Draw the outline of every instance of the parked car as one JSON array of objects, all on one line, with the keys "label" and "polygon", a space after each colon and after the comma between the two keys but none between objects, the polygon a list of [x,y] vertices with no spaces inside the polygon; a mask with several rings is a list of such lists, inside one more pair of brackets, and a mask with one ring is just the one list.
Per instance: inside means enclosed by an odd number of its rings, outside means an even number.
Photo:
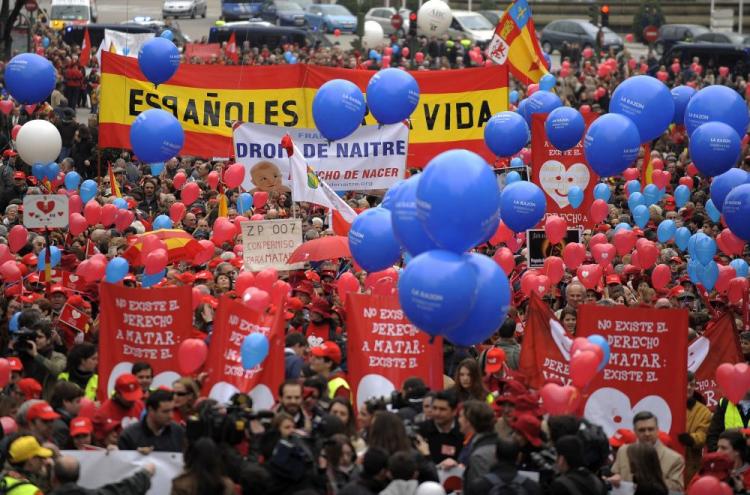
[{"label": "parked car", "polygon": [[670,66],[674,59],[678,59],[684,67],[688,66],[696,56],[704,68],[713,70],[716,74],[719,67],[729,67],[732,74],[746,76],[750,68],[750,54],[748,49],[734,44],[681,42],[676,44],[663,54],[659,64],[652,67],[650,72],[655,73],[658,69],[659,65]]},{"label": "parked car", "polygon": [[486,44],[490,41],[493,35],[495,27],[483,16],[476,12],[457,10],[452,10],[453,17],[449,28],[448,33],[453,39],[468,39],[474,43]]},{"label": "parked car", "polygon": [[169,17],[189,17],[194,19],[198,16],[205,18],[207,14],[207,4],[206,0],[165,0],[162,7],[162,17],[165,19]]},{"label": "parked car", "polygon": [[385,34],[388,35],[392,34],[396,32],[391,23],[392,17],[397,13],[402,17],[403,21],[401,28],[399,30],[399,35],[408,32],[409,24],[409,18],[410,10],[402,8],[397,11],[395,8],[389,7],[377,7],[369,10],[365,16],[365,21],[374,21],[381,25]]},{"label": "parked car", "polygon": [[[572,43],[576,43],[582,48],[595,47],[599,29],[599,27],[586,20],[580,19],[567,19],[553,21],[543,29],[540,39],[542,48],[546,53],[550,54],[555,50],[559,50],[562,46],[564,42]],[[622,50],[624,45],[622,38],[607,27],[602,28],[603,34],[603,47],[606,51],[613,47],[617,51]]]},{"label": "parked car", "polygon": [[311,4],[307,9],[305,17],[308,24],[312,29],[327,33],[333,32],[337,29],[343,32],[355,33],[357,29],[357,19],[346,7],[336,4]]},{"label": "parked car", "polygon": [[227,42],[234,32],[237,44],[241,46],[246,40],[252,46],[266,46],[272,50],[289,43],[313,47],[318,46],[329,47],[333,45],[323,33],[308,31],[303,29],[290,27],[280,27],[268,25],[267,21],[252,21],[236,22],[221,26],[210,27],[208,43],[222,43]]},{"label": "parked car", "polygon": [[146,16],[139,16],[127,21],[125,21],[121,24],[126,25],[143,26],[153,29],[157,35],[161,35],[162,32],[168,29],[173,33],[174,41],[179,45],[192,42],[189,36],[183,33],[177,21],[172,21],[168,24],[163,21]]},{"label": "parked car", "polygon": [[696,36],[693,41],[697,43],[722,43],[740,46],[745,46],[750,45],[750,36],[745,36],[745,35],[733,32],[708,32]]},{"label": "parked car", "polygon": [[478,13],[485,17],[493,26],[497,26],[501,16],[500,12],[491,10],[479,10]]},{"label": "parked car", "polygon": [[287,26],[302,27],[306,24],[305,17],[305,11],[297,4],[293,2],[285,0],[267,0],[261,7],[260,14],[260,18],[278,26]]},{"label": "parked car", "polygon": [[679,42],[688,41],[694,41],[697,36],[710,32],[705,26],[692,24],[664,24],[659,29],[659,34],[654,46],[657,53],[661,55],[668,50],[674,45]]},{"label": "parked car", "polygon": [[240,20],[251,19],[259,15],[260,9],[262,2],[250,0],[221,0],[221,19],[225,21],[236,21]]}]

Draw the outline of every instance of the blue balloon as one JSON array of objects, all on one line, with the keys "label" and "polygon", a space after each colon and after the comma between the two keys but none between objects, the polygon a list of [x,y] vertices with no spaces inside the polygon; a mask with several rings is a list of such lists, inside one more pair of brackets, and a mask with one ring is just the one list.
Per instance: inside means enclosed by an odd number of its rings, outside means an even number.
[{"label": "blue balloon", "polygon": [[710,195],[714,205],[720,211],[722,210],[725,198],[732,188],[740,184],[747,182],[750,175],[745,171],[734,166],[727,171],[713,178],[710,187]]},{"label": "blue balloon", "polygon": [[688,104],[693,95],[697,92],[695,89],[689,86],[682,85],[673,88],[670,92],[672,96],[674,104],[674,110],[673,123],[680,125],[684,123],[685,112]]},{"label": "blue balloon", "polygon": [[507,185],[522,180],[521,176],[520,175],[517,171],[512,171],[508,173],[507,173],[505,177],[505,184]]},{"label": "blue balloon", "polygon": [[393,232],[392,225],[391,212],[384,208],[372,208],[366,210],[357,216],[353,222],[348,235],[350,250],[355,261],[368,272],[375,272],[388,268],[398,261],[400,257],[400,245]]},{"label": "blue balloon", "polygon": [[594,334],[587,337],[588,341],[597,346],[602,350],[603,356],[602,360],[597,370],[600,371],[608,364],[610,357],[611,352],[610,347],[606,338],[598,334]]},{"label": "blue balloon", "polygon": [[743,277],[743,278],[748,276],[749,268],[747,263],[743,258],[738,258],[730,261],[730,266],[735,269],[736,277]]},{"label": "blue balloon", "polygon": [[717,263],[714,261],[710,261],[708,264],[702,267],[703,269],[700,273],[700,281],[706,289],[709,293],[714,287],[719,275],[719,269]]},{"label": "blue balloon", "polygon": [[675,189],[674,194],[675,203],[678,208],[682,207],[688,202],[690,198],[691,192],[688,186],[681,184]]},{"label": "blue balloon", "polygon": [[510,163],[510,167],[513,168],[520,168],[524,166],[524,164],[523,160],[519,157],[515,157],[511,159]]},{"label": "blue balloon", "polygon": [[173,227],[173,223],[169,216],[163,214],[156,217],[153,222],[153,230],[167,229],[171,229]]},{"label": "blue balloon", "polygon": [[388,68],[376,72],[369,81],[366,92],[367,96],[367,105],[374,118],[381,124],[393,124],[401,122],[410,117],[419,102],[420,90],[415,78],[407,72],[396,68]]},{"label": "blue balloon", "polygon": [[521,181],[509,185],[504,188],[501,200],[501,218],[504,224],[514,232],[522,232],[533,227],[542,220],[546,210],[546,200],[544,192],[536,185],[527,181]]},{"label": "blue balloon", "polygon": [[[49,247],[50,264],[50,268],[54,268],[56,266],[60,263],[61,259],[62,252],[59,248],[55,246]],[[39,253],[37,257],[38,261],[37,267],[37,271],[43,271],[46,269],[46,265],[47,247]]]},{"label": "blue balloon", "polygon": [[433,336],[440,335],[460,325],[467,319],[476,300],[478,277],[477,269],[462,255],[443,250],[432,250],[414,257],[402,272],[398,284],[398,295],[401,306],[408,319],[422,330]]},{"label": "blue balloon", "polygon": [[377,59],[378,55],[377,51],[375,49],[371,49],[368,54],[370,59],[374,59],[373,60]]},{"label": "blue balloon", "polygon": [[239,195],[237,203],[240,213],[243,213],[251,209],[253,205],[253,196],[249,193],[244,192]]},{"label": "blue balloon", "polygon": [[703,270],[703,266],[696,259],[692,259],[688,261],[687,268],[687,272],[690,279],[695,285],[701,283],[701,277]]},{"label": "blue balloon", "polygon": [[548,91],[536,91],[533,95],[526,99],[527,103],[527,108],[525,118],[528,124],[531,125],[531,121],[533,114],[539,113],[543,114],[547,114],[551,112],[555,109],[562,106],[562,102],[556,94]]},{"label": "blue balloon", "polygon": [[71,190],[77,190],[81,182],[81,176],[75,171],[71,171],[66,173],[64,182],[66,189]]},{"label": "blue balloon", "polygon": [[247,370],[255,367],[262,363],[269,353],[269,339],[262,333],[256,332],[250,334],[245,337],[241,345],[240,354],[243,368]]},{"label": "blue balloon", "polygon": [[721,213],[715,205],[712,199],[709,199],[705,206],[706,211],[708,214],[710,219],[714,222],[719,222],[721,217]]},{"label": "blue balloon", "polygon": [[638,205],[645,205],[646,203],[645,197],[639,192],[634,192],[629,195],[628,201],[628,207],[632,212]]},{"label": "blue balloon", "polygon": [[12,58],[5,67],[4,78],[5,86],[10,94],[19,102],[25,104],[33,104],[41,102],[47,98],[55,88],[56,80],[56,70],[50,61],[39,55],[28,53],[23,53]]},{"label": "blue balloon", "polygon": [[444,337],[455,345],[466,346],[481,344],[497,330],[505,320],[510,303],[511,295],[510,285],[506,275],[496,262],[487,256],[475,253],[468,253],[463,256],[474,268],[478,275],[477,279],[476,300],[467,318],[457,327],[445,332]]},{"label": "blue balloon", "polygon": [[556,80],[554,75],[547,73],[540,79],[538,85],[540,90],[546,91],[550,91],[554,88],[556,84]]},{"label": "blue balloon", "polygon": [[395,202],[401,187],[406,182],[403,180],[399,180],[386,191],[381,202],[380,206],[392,212],[395,205]]},{"label": "blue balloon", "polygon": [[571,186],[568,190],[568,199],[571,205],[574,209],[579,207],[582,203],[584,198],[584,191],[580,187],[576,186]]},{"label": "blue balloon", "polygon": [[149,166],[151,170],[151,174],[155,176],[160,176],[163,171],[165,167],[165,166],[164,162],[153,162],[155,163],[150,163]]},{"label": "blue balloon", "polygon": [[133,151],[141,161],[149,163],[162,162],[178,155],[184,144],[184,132],[178,120],[170,113],[160,109],[151,109],[139,114],[132,124],[130,130],[130,140]]},{"label": "blue balloon", "polygon": [[358,128],[365,115],[366,107],[363,95],[359,88],[352,82],[340,79],[335,79],[327,82],[320,87],[316,93],[313,102],[312,111],[315,125],[323,136],[330,141],[341,139],[350,135]]},{"label": "blue balloon", "polygon": [[42,40],[42,43],[44,48],[48,48],[50,44],[50,39],[46,36],[44,36]]},{"label": "blue balloon", "polygon": [[21,311],[16,311],[13,315],[9,321],[9,330],[14,333],[19,331],[20,330],[19,325],[19,319],[21,315]]},{"label": "blue balloon", "polygon": [[584,154],[590,165],[600,177],[609,177],[621,174],[638,156],[640,145],[640,136],[636,125],[628,118],[622,115],[609,113],[597,118],[589,127],[584,139]]},{"label": "blue balloon", "polygon": [[[608,202],[611,196],[611,191],[608,184],[603,183],[598,183],[594,188],[594,195],[595,199],[600,199],[606,202]],[[641,185],[638,185],[639,190]]]},{"label": "blue balloon", "polygon": [[545,66],[549,72],[550,68],[551,70],[551,58],[549,54],[543,52],[543,57],[545,62]]},{"label": "blue balloon", "polygon": [[283,56],[286,61],[289,62],[293,56],[293,54],[288,50],[284,52]]},{"label": "blue balloon", "polygon": [[738,135],[744,136],[746,132],[750,118],[745,101],[738,92],[728,87],[720,85],[711,85],[702,89],[691,97],[686,107],[684,123],[689,136],[700,126],[708,122],[722,122],[732,127]]},{"label": "blue balloon", "polygon": [[[154,37],[143,44],[138,53],[138,63],[141,70],[148,80],[157,85],[167,82],[176,72],[180,63],[180,52],[176,45],[171,41],[164,37]],[[153,160],[156,161],[164,161],[162,160]]]},{"label": "blue balloon", "polygon": [[111,259],[107,264],[105,274],[105,280],[110,283],[116,283],[120,281],[128,274],[130,267],[128,261],[124,258],[119,256]]},{"label": "blue balloon", "polygon": [[123,53],[125,56],[129,55],[130,52],[130,48],[127,46],[126,45],[123,49]]},{"label": "blue balloon", "polygon": [[663,220],[659,225],[657,229],[657,237],[659,242],[663,243],[667,242],[673,238],[676,232],[676,223],[672,220]]},{"label": "blue balloon", "polygon": [[98,191],[98,187],[96,182],[90,179],[86,179],[81,185],[79,194],[83,203],[86,203],[95,197]]},{"label": "blue balloon", "polygon": [[46,166],[40,163],[36,163],[32,165],[32,175],[39,181],[45,180],[47,170]]},{"label": "blue balloon", "polygon": [[616,225],[615,230],[614,228],[615,233],[621,230],[632,230],[632,226],[625,222],[621,222]]},{"label": "blue balloon", "polygon": [[657,203],[660,197],[660,192],[658,187],[654,184],[647,184],[643,191],[643,195],[646,205],[649,206]]},{"label": "blue balloon", "polygon": [[637,192],[640,193],[641,191],[641,185],[640,181],[639,181],[635,179],[628,181],[626,184],[626,188],[629,194],[632,194]]},{"label": "blue balloon", "polygon": [[418,185],[423,174],[417,174],[412,176],[399,187],[392,209],[392,226],[394,234],[403,248],[412,256],[416,256],[430,250],[437,249],[437,245],[428,235],[422,223],[417,217],[416,197]]},{"label": "blue balloon", "polygon": [[636,225],[642,229],[646,226],[650,218],[650,213],[648,207],[642,204],[638,204],[632,211],[632,215]]},{"label": "blue balloon", "polygon": [[714,239],[706,235],[696,236],[694,251],[697,259],[701,264],[706,265],[713,260],[716,253],[717,246]]},{"label": "blue balloon", "polygon": [[162,280],[166,274],[166,269],[151,275],[145,273],[142,275],[141,284],[143,288],[148,288],[157,284],[162,281]]},{"label": "blue balloon", "polygon": [[688,253],[689,253],[691,257],[696,257],[695,247],[697,239],[701,236],[705,236],[706,235],[701,232],[697,232],[697,233],[690,236],[687,247]]},{"label": "blue balloon", "polygon": [[675,242],[677,246],[683,253],[688,246],[689,240],[691,236],[690,230],[686,227],[681,227],[676,230],[675,235]]},{"label": "blue balloon", "polygon": [[494,115],[487,123],[484,130],[484,139],[487,146],[494,154],[500,157],[508,157],[517,153],[529,142],[530,136],[529,128],[523,117],[515,112],[505,111]]},{"label": "blue balloon", "polygon": [[750,184],[746,183],[733,188],[726,197],[723,206],[723,214],[727,225],[731,231],[738,237],[746,241],[750,241],[750,210]]},{"label": "blue balloon", "polygon": [[46,170],[45,177],[51,181],[57,178],[60,171],[60,166],[56,162],[52,162],[46,165]]},{"label": "blue balloon", "polygon": [[571,149],[579,143],[583,136],[585,129],[585,123],[583,117],[578,110],[570,107],[558,107],[548,114],[545,124],[545,128],[547,136],[551,144],[556,148],[563,151]]},{"label": "blue balloon", "polygon": [[640,138],[640,142],[652,141],[662,135],[671,123],[674,115],[674,101],[667,86],[656,78],[644,75],[639,75],[626,79],[618,85],[613,93],[609,106],[609,112],[622,115],[630,119],[636,125]]},{"label": "blue balloon", "polygon": [[741,151],[741,144],[739,135],[728,125],[721,122],[709,122],[700,126],[690,135],[689,146],[689,152],[694,164],[703,175],[713,176],[723,174],[736,165]]},{"label": "blue balloon", "polygon": [[517,113],[526,119],[527,125],[530,121],[529,108],[528,109],[529,102],[529,98],[524,98],[526,99],[521,100],[517,106]]},{"label": "blue balloon", "polygon": [[517,90],[512,90],[509,94],[509,101],[511,104],[515,104],[517,103],[519,98],[519,94]]},{"label": "blue balloon", "polygon": [[[441,248],[461,253],[491,237],[495,232],[499,215],[498,206],[499,186],[492,170],[481,156],[466,150],[455,149],[441,153],[432,159],[426,167],[417,189],[417,214],[430,238]],[[505,187],[507,191],[519,183]]]},{"label": "blue balloon", "polygon": [[392,53],[394,56],[398,56],[399,55],[401,51],[401,47],[397,44],[395,43],[391,45]]},{"label": "blue balloon", "polygon": [[174,35],[172,31],[168,29],[165,29],[159,36],[170,41],[173,41],[174,39]]},{"label": "blue balloon", "polygon": [[128,209],[129,206],[127,202],[128,201],[123,198],[118,198],[113,201],[113,204],[119,209]]}]

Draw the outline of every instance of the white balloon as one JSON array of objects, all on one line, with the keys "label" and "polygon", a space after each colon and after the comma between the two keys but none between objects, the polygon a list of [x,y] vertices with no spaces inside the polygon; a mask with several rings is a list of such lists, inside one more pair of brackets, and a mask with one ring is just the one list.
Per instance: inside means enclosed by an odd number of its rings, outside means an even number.
[{"label": "white balloon", "polygon": [[382,27],[377,21],[366,21],[364,27],[364,33],[362,39],[362,47],[369,49],[377,49],[384,45],[384,32]]},{"label": "white balloon", "polygon": [[446,495],[446,491],[439,483],[431,481],[427,481],[420,484],[416,490],[415,495]]},{"label": "white balloon", "polygon": [[430,37],[439,37],[446,33],[452,21],[452,12],[447,3],[441,0],[429,0],[421,6],[418,12],[417,20],[418,34]]},{"label": "white balloon", "polygon": [[22,160],[30,165],[40,163],[45,165],[55,161],[60,153],[62,145],[60,133],[54,125],[45,120],[31,120],[22,126],[18,133],[16,140],[16,144],[17,150]]}]

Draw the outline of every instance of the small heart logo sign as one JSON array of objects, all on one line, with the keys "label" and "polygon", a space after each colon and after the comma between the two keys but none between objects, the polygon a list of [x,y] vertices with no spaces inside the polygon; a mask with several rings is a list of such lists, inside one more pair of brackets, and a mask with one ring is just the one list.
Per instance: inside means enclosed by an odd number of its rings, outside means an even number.
[{"label": "small heart logo sign", "polygon": [[672,420],[671,410],[665,400],[661,396],[649,395],[639,400],[635,405],[631,405],[630,398],[619,390],[608,387],[604,387],[594,392],[588,399],[585,406],[584,416],[592,422],[601,425],[608,437],[613,436],[618,428],[632,428],[632,419],[635,414],[642,411],[651,411],[657,418],[660,431],[670,431]]},{"label": "small heart logo sign", "polygon": [[30,212],[29,211],[28,216],[33,218],[34,216],[35,218],[36,214],[35,212]]},{"label": "small heart logo sign", "polygon": [[62,212],[61,210],[59,213],[58,211],[58,216],[63,216],[64,214],[63,210]]},{"label": "small heart logo sign", "polygon": [[582,271],[582,273],[583,277],[587,278],[589,277],[589,273],[591,272],[587,271]]},{"label": "small heart logo sign", "polygon": [[567,168],[560,162],[556,160],[549,160],[542,165],[539,174],[539,178],[542,188],[549,197],[561,208],[569,206],[568,193],[570,187],[577,186],[584,192],[589,183],[591,176],[589,169],[584,163],[576,163]]},{"label": "small heart logo sign", "polygon": [[37,201],[36,204],[37,208],[41,211],[46,214],[48,214],[54,210],[55,206],[55,205],[54,201],[46,201],[48,202],[41,201]]},{"label": "small heart logo sign", "polygon": [[78,319],[81,317],[81,313],[75,310],[72,310],[71,314],[74,319]]},{"label": "small heart logo sign", "polygon": [[79,277],[76,275],[69,275],[69,279],[71,282],[75,282],[78,281]]}]

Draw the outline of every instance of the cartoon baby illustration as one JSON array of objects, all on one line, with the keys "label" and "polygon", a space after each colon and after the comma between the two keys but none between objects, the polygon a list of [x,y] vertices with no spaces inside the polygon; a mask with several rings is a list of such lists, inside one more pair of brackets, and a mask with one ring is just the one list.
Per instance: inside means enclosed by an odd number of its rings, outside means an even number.
[{"label": "cartoon baby illustration", "polygon": [[272,192],[287,193],[291,192],[290,188],[282,184],[282,174],[280,170],[274,163],[265,160],[259,162],[252,166],[250,173],[252,182],[255,187],[249,193],[254,193],[259,191]]}]

